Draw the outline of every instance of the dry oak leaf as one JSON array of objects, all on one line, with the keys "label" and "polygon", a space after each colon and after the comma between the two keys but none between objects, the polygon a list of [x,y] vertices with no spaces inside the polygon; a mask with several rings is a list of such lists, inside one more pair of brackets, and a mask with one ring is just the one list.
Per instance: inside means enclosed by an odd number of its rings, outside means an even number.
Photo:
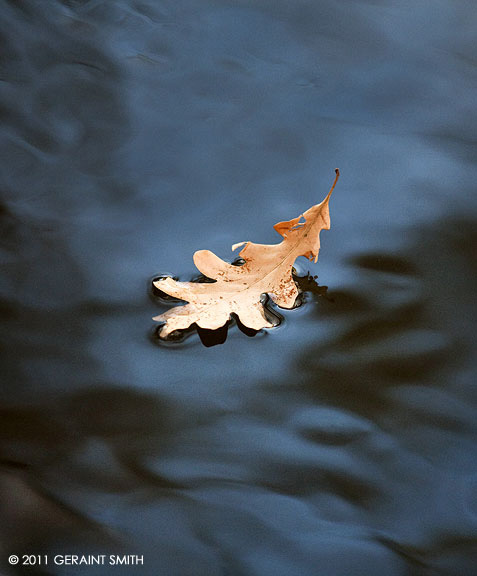
[{"label": "dry oak leaf", "polygon": [[291,220],[277,223],[274,228],[284,238],[279,244],[271,245],[256,244],[251,242],[242,242],[232,246],[232,250],[245,244],[239,255],[244,261],[243,265],[238,266],[225,262],[209,250],[198,250],[193,257],[194,262],[200,273],[216,281],[212,283],[180,282],[168,277],[153,282],[159,290],[171,296],[188,302],[188,304],[174,307],[153,319],[164,324],[160,331],[159,338],[166,339],[173,331],[186,329],[194,323],[205,329],[218,329],[227,323],[232,312],[238,316],[243,325],[255,330],[274,327],[266,318],[261,298],[261,294],[268,294],[276,305],[285,309],[292,309],[300,292],[292,276],[293,265],[297,257],[304,256],[317,262],[320,245],[319,234],[321,230],[330,228],[329,199],[339,177],[339,170],[335,169],[336,177],[328,194],[322,202],[312,207],[300,216]]}]

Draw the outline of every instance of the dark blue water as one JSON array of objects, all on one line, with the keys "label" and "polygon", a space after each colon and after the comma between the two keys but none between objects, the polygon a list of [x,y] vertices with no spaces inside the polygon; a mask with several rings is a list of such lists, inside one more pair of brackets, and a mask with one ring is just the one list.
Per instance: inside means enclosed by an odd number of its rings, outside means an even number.
[{"label": "dark blue water", "polygon": [[[200,0],[63,0],[0,0],[1,239],[0,573],[5,575],[290,576],[475,576],[477,572],[477,429],[475,272],[477,267],[476,10],[474,1]],[[326,195],[338,165],[342,175],[331,201],[331,230],[323,233],[319,263],[298,262],[298,272],[316,274],[321,288],[307,291],[303,307],[284,312],[281,326],[250,338],[231,325],[224,344],[205,348],[195,332],[182,345],[158,346],[151,318],[167,309],[150,295],[151,278],[168,273],[187,280],[196,275],[192,253],[205,247],[232,261],[231,244],[245,240],[266,243],[279,241],[272,224],[297,216]],[[142,554],[145,565],[124,567],[54,565],[55,554]],[[7,564],[11,554],[48,554],[49,564],[33,567]]]}]

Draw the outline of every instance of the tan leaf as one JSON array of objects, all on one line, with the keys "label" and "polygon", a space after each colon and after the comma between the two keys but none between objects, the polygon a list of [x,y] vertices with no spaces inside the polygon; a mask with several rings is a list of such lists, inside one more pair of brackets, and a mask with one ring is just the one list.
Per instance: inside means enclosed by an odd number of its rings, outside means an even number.
[{"label": "tan leaf", "polygon": [[261,294],[268,294],[279,307],[289,309],[294,307],[299,290],[292,276],[292,268],[297,257],[304,256],[311,260],[317,261],[320,245],[319,234],[321,230],[330,228],[329,207],[329,199],[339,177],[339,172],[336,168],[336,178],[326,198],[319,204],[313,206],[299,217],[276,224],[274,228],[284,238],[279,244],[267,245],[244,242],[233,245],[232,250],[245,244],[239,254],[244,261],[243,265],[237,266],[226,262],[208,250],[196,251],[193,258],[196,266],[201,273],[215,282],[211,283],[179,282],[168,277],[155,281],[154,285],[161,291],[169,295],[188,302],[188,304],[174,307],[153,319],[164,324],[160,332],[160,337],[164,339],[175,330],[183,330],[195,323],[201,328],[210,329],[218,329],[228,322],[233,312],[238,316],[243,325],[256,330],[274,326],[267,320],[261,300]]}]

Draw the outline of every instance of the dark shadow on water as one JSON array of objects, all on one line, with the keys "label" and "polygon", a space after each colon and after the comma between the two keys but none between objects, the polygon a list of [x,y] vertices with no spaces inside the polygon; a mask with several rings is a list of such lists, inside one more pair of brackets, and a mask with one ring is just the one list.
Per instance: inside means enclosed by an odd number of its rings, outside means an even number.
[{"label": "dark shadow on water", "polygon": [[211,347],[222,344],[226,341],[229,326],[230,322],[220,328],[216,330],[203,329],[198,326],[196,326],[199,337],[202,344],[206,347]]},{"label": "dark shadow on water", "polygon": [[250,337],[256,336],[259,332],[245,327],[234,314],[229,322],[217,330],[212,330],[201,328],[194,323],[188,328],[184,330],[177,330],[173,332],[166,338],[161,338],[160,334],[163,325],[160,325],[154,329],[151,334],[151,339],[155,344],[167,347],[179,348],[188,343],[197,335],[201,343],[208,348],[225,343],[228,333],[229,328],[237,326],[241,332]]},{"label": "dark shadow on water", "polygon": [[[326,374],[330,369],[335,375],[338,370],[351,388],[360,389],[359,382],[369,388],[375,383],[377,392],[384,386],[413,381],[435,383],[434,377],[444,370],[463,361],[467,352],[462,343],[468,335],[470,319],[475,315],[470,307],[467,315],[455,312],[462,306],[471,306],[471,280],[477,269],[475,254],[476,242],[472,240],[476,225],[459,219],[450,219],[444,223],[437,222],[431,227],[426,227],[411,236],[407,250],[398,256],[384,253],[371,253],[354,256],[350,261],[362,283],[336,291],[330,290],[330,299],[323,299],[313,312],[319,317],[330,319],[346,314],[349,322],[344,330],[336,331],[335,335],[311,354],[306,352],[302,366],[308,366],[311,358],[315,359],[309,367],[316,375],[320,390],[326,389]],[[460,332],[453,325],[456,321],[463,327]],[[316,370],[323,373],[324,379],[319,379]]]}]

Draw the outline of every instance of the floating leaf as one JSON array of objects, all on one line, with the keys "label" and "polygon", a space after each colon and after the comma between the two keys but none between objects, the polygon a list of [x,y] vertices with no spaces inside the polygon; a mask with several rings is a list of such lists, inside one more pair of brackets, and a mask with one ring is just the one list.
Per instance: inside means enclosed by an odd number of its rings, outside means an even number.
[{"label": "floating leaf", "polygon": [[214,330],[223,326],[229,321],[231,314],[236,314],[244,326],[256,330],[274,327],[267,318],[261,299],[261,294],[268,294],[276,305],[287,310],[294,307],[299,290],[292,276],[292,268],[297,257],[304,256],[311,260],[317,261],[320,247],[319,235],[321,230],[330,228],[329,208],[329,199],[339,177],[339,172],[336,168],[336,177],[328,194],[322,202],[312,207],[297,218],[277,223],[274,228],[284,238],[279,244],[271,245],[256,244],[248,241],[235,244],[232,250],[244,245],[239,254],[244,264],[237,266],[224,261],[209,250],[196,251],[193,257],[195,265],[202,274],[215,281],[211,283],[180,282],[168,277],[155,281],[154,286],[161,291],[173,297],[189,303],[174,307],[153,319],[164,324],[160,332],[160,337],[165,340],[173,331],[186,329],[194,323],[201,328]]}]

